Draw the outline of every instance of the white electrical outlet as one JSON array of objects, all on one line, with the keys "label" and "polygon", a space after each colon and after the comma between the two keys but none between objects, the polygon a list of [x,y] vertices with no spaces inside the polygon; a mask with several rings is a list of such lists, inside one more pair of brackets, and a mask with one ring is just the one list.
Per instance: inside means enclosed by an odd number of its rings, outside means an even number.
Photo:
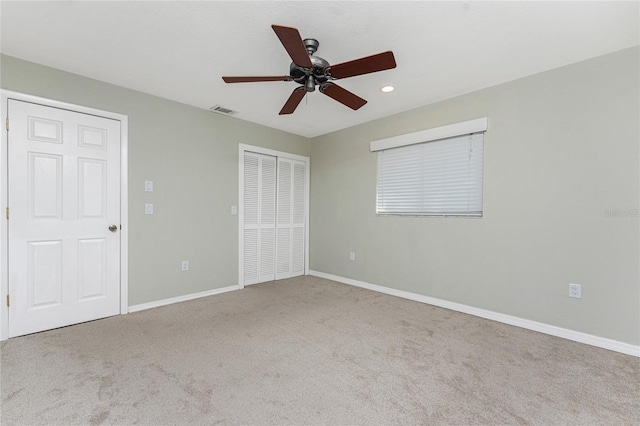
[{"label": "white electrical outlet", "polygon": [[237,206],[231,206],[231,215],[237,215]]},{"label": "white electrical outlet", "polygon": [[350,262],[351,261],[355,261],[355,252],[353,251],[351,251],[349,255]]},{"label": "white electrical outlet", "polygon": [[189,269],[189,261],[187,260],[183,260],[181,263],[181,270],[184,271],[188,271]]},{"label": "white electrical outlet", "polygon": [[573,298],[581,298],[581,285],[579,284],[570,283],[569,286],[569,296]]}]

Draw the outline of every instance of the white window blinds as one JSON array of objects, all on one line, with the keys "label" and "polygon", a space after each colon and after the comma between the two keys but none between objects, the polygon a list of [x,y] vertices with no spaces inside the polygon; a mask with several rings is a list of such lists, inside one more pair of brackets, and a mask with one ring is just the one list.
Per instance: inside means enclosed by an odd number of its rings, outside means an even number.
[{"label": "white window blinds", "polygon": [[483,140],[483,133],[461,136],[378,151],[377,186],[377,214],[382,215],[468,216],[482,216]]}]

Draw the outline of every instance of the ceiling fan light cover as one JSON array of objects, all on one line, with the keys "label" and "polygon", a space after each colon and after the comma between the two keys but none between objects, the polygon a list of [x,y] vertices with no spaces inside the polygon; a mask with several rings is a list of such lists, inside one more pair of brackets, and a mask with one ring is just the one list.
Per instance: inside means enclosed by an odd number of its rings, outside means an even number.
[{"label": "ceiling fan light cover", "polygon": [[313,75],[309,75],[305,83],[305,89],[307,92],[311,92],[315,91],[315,86],[316,84],[315,79]]}]

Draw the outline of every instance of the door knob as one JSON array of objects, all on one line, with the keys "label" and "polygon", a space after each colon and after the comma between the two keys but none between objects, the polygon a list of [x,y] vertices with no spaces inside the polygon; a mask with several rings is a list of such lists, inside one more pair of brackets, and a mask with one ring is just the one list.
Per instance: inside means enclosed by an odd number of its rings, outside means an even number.
[{"label": "door knob", "polygon": [[113,224],[108,227],[108,229],[112,232],[116,232],[118,227],[116,226],[118,225]]}]

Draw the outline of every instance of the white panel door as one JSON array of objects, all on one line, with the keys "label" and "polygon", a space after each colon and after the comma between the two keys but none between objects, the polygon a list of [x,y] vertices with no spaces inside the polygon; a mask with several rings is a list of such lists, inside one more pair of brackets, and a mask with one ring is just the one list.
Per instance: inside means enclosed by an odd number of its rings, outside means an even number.
[{"label": "white panel door", "polygon": [[278,162],[277,203],[276,258],[276,279],[280,279],[303,275],[305,271],[305,219],[306,215],[305,208],[305,183],[306,169],[305,162],[279,157]]},{"label": "white panel door", "polygon": [[22,335],[119,314],[120,310],[120,128],[120,121],[10,99],[7,109],[11,125],[8,141],[8,169],[10,218],[8,222],[9,252],[9,338]]},{"label": "white panel door", "polygon": [[244,247],[243,262],[244,284],[247,285],[275,280],[275,262],[276,174],[276,157],[247,152],[244,158],[244,198],[243,202],[244,208]]}]

